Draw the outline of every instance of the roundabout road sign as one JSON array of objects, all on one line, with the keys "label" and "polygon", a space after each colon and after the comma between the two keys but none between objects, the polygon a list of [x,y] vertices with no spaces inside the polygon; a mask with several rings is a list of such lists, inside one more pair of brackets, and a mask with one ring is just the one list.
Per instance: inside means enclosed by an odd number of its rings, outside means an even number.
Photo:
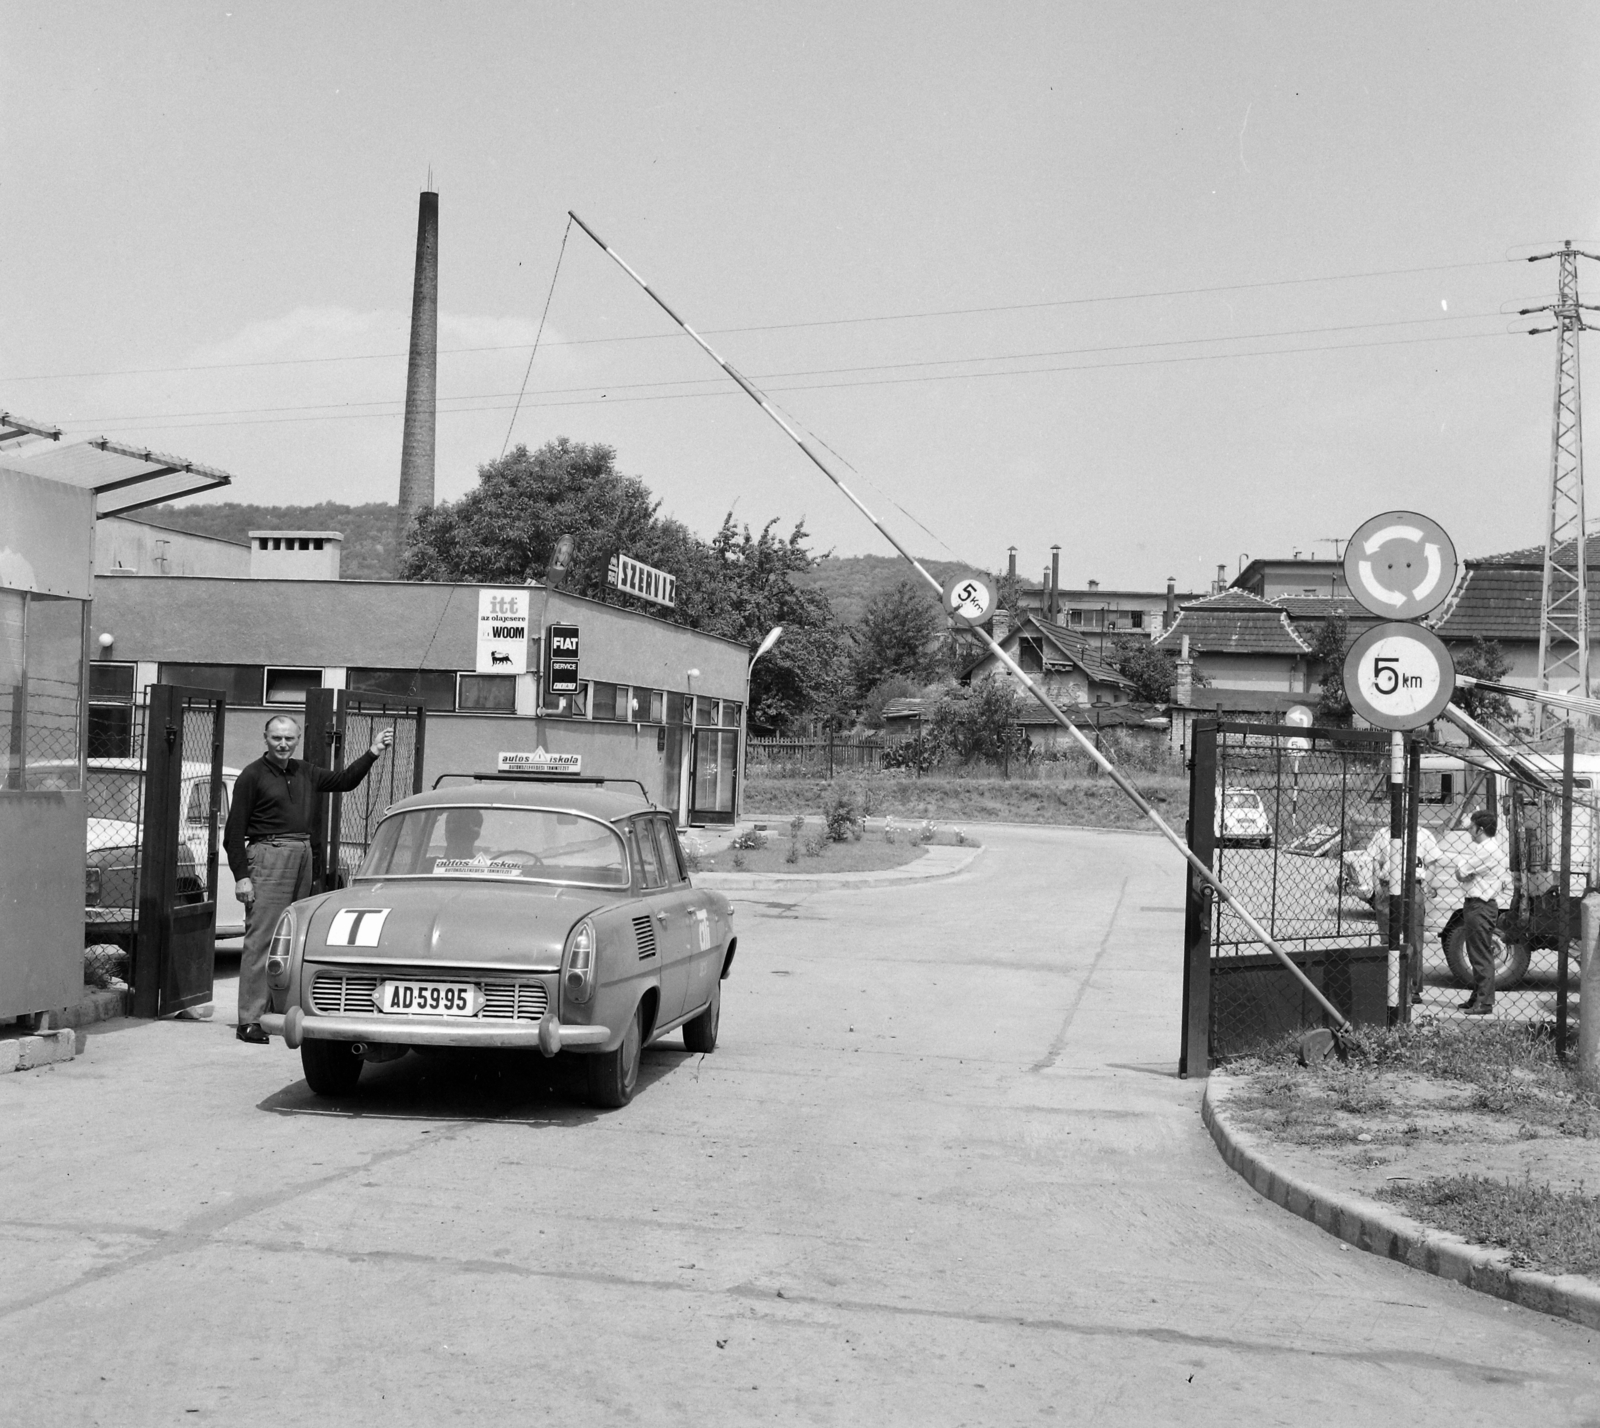
[{"label": "roundabout road sign", "polygon": [[958,623],[970,627],[984,624],[993,613],[996,605],[994,585],[986,577],[967,575],[955,577],[946,584],[943,595],[943,605],[947,614]]},{"label": "roundabout road sign", "polygon": [[1414,512],[1396,511],[1379,515],[1362,524],[1351,537],[1344,558],[1346,580],[1352,594],[1369,612],[1395,620],[1418,619],[1436,609],[1447,597],[1455,581],[1458,565],[1454,545],[1439,524]]},{"label": "roundabout road sign", "polygon": [[1448,703],[1455,686],[1454,664],[1446,647],[1430,630],[1399,622],[1379,625],[1361,635],[1350,648],[1344,663],[1345,689],[1353,709],[1371,724],[1388,730],[1411,730],[1433,721]]}]

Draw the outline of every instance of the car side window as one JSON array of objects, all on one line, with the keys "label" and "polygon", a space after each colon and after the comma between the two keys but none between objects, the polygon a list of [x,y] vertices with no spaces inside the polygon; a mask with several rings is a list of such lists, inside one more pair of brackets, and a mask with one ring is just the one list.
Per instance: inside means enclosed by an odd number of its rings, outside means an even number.
[{"label": "car side window", "polygon": [[661,849],[661,860],[669,882],[682,883],[687,881],[687,871],[673,825],[668,818],[658,817],[650,820],[655,830]]},{"label": "car side window", "polygon": [[644,889],[656,889],[662,887],[664,883],[661,866],[655,841],[646,820],[635,820],[630,826],[635,848],[639,856]]}]

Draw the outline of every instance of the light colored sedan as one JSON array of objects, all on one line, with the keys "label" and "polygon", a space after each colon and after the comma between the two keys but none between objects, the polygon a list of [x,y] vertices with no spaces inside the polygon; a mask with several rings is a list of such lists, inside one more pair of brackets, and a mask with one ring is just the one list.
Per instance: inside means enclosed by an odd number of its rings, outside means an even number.
[{"label": "light colored sedan", "polygon": [[709,1054],[717,1044],[722,983],[736,950],[727,898],[692,886],[670,815],[638,795],[594,785],[484,777],[470,784],[444,787],[403,800],[386,813],[349,887],[293,904],[276,928],[267,961],[273,1004],[261,1025],[300,1051],[307,1083],[319,1095],[353,1092],[366,1062],[396,1059],[415,1047],[514,1048],[584,1056],[591,1100],[607,1108],[625,1105],[634,1095],[643,1047],[679,1028],[687,1050]]}]

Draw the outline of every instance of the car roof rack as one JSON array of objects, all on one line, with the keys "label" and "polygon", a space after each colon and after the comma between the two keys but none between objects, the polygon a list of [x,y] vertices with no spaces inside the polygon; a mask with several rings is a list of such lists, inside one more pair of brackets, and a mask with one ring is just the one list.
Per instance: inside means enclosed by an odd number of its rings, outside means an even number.
[{"label": "car roof rack", "polygon": [[603,786],[609,784],[630,784],[638,789],[647,804],[653,808],[654,802],[639,779],[598,776],[586,776],[526,771],[482,771],[470,773],[441,773],[436,777],[433,788],[437,789],[446,778],[469,779],[476,782],[500,781],[511,782],[531,782],[570,785]]}]

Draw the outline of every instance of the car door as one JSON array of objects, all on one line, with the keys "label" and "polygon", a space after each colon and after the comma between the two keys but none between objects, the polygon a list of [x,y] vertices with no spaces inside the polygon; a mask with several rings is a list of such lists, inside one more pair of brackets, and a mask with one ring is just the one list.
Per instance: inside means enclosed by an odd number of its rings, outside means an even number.
[{"label": "car door", "polygon": [[[658,1025],[665,1025],[677,1019],[683,1012],[688,980],[689,927],[681,901],[681,892],[669,879],[649,817],[639,817],[629,821],[631,851],[641,869],[642,905],[652,924],[661,982],[660,1003],[656,1020]],[[643,938],[635,921],[636,933],[643,951]]]},{"label": "car door", "polygon": [[682,924],[686,954],[685,998],[682,1011],[693,1011],[705,1005],[710,999],[715,981],[720,974],[720,947],[710,908],[710,898],[690,884],[687,869],[671,818],[656,814],[649,819],[660,847],[662,864],[670,887],[676,895],[671,915]]}]

